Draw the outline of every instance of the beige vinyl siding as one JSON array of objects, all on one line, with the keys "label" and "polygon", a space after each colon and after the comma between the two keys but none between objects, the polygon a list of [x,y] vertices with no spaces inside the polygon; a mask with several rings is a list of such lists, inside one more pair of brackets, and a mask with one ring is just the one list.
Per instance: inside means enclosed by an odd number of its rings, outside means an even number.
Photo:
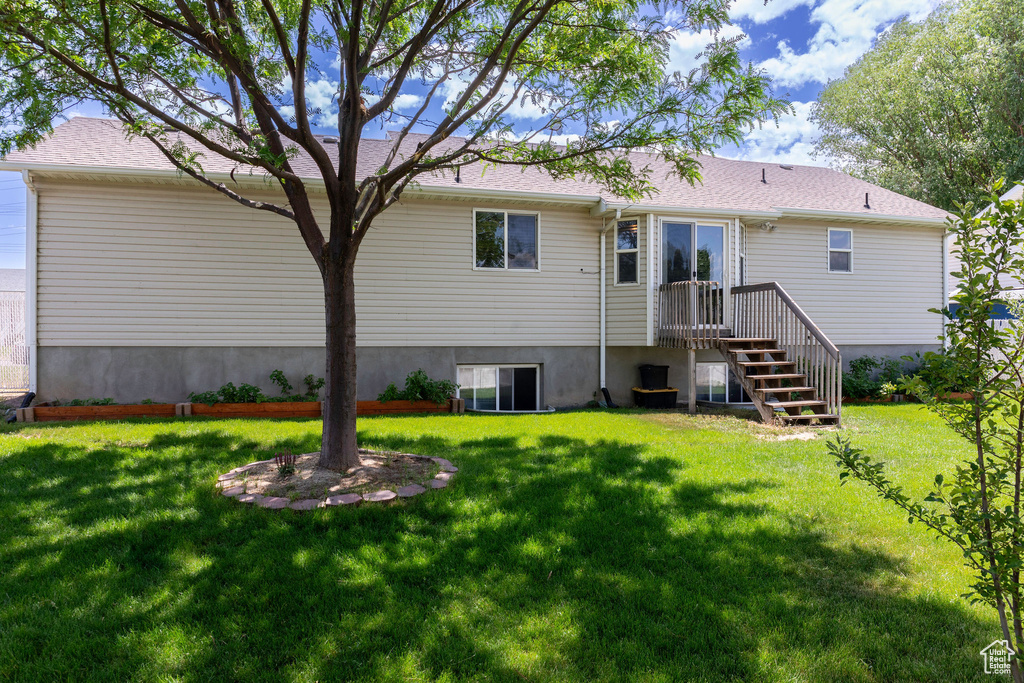
[{"label": "beige vinyl siding", "polygon": [[[319,273],[292,223],[273,214],[246,209],[206,189],[169,185],[50,182],[39,182],[38,265],[38,325],[40,345],[167,345],[312,346],[324,344],[322,288]],[[600,225],[586,210],[487,204],[486,208],[517,208],[539,211],[541,272],[472,270],[473,203],[419,203],[397,204],[378,219],[362,246],[357,267],[357,339],[363,346],[500,345],[596,345],[599,320],[596,234]]]},{"label": "beige vinyl siding", "polygon": [[611,346],[638,346],[647,344],[647,321],[648,247],[649,233],[646,216],[629,216],[621,218],[623,221],[636,219],[638,226],[638,284],[616,285],[615,254],[617,222],[611,219],[612,227],[607,233],[606,272],[607,280],[606,295],[607,317],[607,344]]},{"label": "beige vinyl siding", "polygon": [[[748,284],[770,281],[778,281],[831,340],[838,344],[910,344],[933,345],[941,331],[941,316],[927,311],[942,304],[942,228],[904,227],[783,221],[778,222],[775,232],[765,232],[749,225],[746,230],[746,264]],[[850,228],[853,232],[853,273],[829,273],[827,259],[827,227]]]}]

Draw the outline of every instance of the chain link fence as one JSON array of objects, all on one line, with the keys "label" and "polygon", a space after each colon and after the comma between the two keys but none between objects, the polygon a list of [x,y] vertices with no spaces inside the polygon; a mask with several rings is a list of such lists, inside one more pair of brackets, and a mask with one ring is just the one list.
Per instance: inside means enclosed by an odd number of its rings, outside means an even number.
[{"label": "chain link fence", "polygon": [[25,291],[0,291],[0,397],[27,392],[29,387],[29,355],[25,334]]}]

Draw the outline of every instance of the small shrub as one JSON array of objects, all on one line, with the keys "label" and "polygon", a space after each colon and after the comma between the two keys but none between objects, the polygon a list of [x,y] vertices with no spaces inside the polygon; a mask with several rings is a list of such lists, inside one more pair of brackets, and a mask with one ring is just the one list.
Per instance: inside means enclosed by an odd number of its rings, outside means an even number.
[{"label": "small shrub", "polygon": [[394,383],[390,383],[386,389],[378,397],[378,401],[385,402],[396,400],[404,400],[413,401],[422,400],[442,404],[455,394],[460,385],[450,380],[431,380],[423,369],[418,369],[407,376],[404,390],[399,391]]},{"label": "small shrub", "polygon": [[293,388],[281,370],[276,369],[270,373],[270,378],[273,383],[280,387],[281,393],[284,395],[289,395]]},{"label": "small shrub", "polygon": [[60,400],[60,399],[51,401],[51,405],[56,406],[73,406],[77,407],[82,406],[101,406],[118,405],[113,398],[86,398],[84,399]]},{"label": "small shrub", "polygon": [[904,372],[904,365],[899,359],[883,359],[870,356],[863,356],[856,359],[851,360],[849,364],[849,371],[843,373],[843,393],[844,397],[856,399],[879,397],[883,395],[883,386],[887,384],[897,385],[901,382]]},{"label": "small shrub", "polygon": [[282,477],[287,477],[293,475],[295,472],[296,456],[289,451],[284,451],[276,454],[274,458],[277,470]]},{"label": "small shrub", "polygon": [[965,391],[965,387],[969,385],[969,378],[964,377],[964,373],[958,370],[955,362],[944,352],[930,352],[923,354],[917,353],[913,356],[904,356],[904,360],[916,362],[917,368],[914,377],[924,383],[930,393],[957,392]]}]

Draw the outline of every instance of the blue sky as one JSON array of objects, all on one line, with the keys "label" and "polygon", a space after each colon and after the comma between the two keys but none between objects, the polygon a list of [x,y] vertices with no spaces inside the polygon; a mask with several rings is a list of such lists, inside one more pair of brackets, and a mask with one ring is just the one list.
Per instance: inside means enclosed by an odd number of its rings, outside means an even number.
[{"label": "blue sky", "polygon": [[[939,4],[936,0],[768,0],[735,0],[731,10],[734,26],[725,29],[725,36],[746,35],[741,45],[743,57],[764,68],[772,75],[778,92],[787,95],[794,105],[795,114],[751,132],[739,147],[729,146],[718,151],[721,157],[817,165],[825,165],[824,160],[812,158],[812,151],[818,130],[808,120],[811,105],[827,80],[840,77],[845,69],[870,47],[875,39],[902,16],[919,21]],[[0,172],[0,268],[24,268],[25,220],[25,189],[19,174]],[[710,35],[682,34],[677,37],[672,49],[673,69],[687,70],[696,64],[696,56],[709,41]],[[311,98],[320,97],[324,102],[310,102],[328,112],[331,107],[329,86],[311,90]],[[102,115],[98,108],[82,107],[71,114]]]}]

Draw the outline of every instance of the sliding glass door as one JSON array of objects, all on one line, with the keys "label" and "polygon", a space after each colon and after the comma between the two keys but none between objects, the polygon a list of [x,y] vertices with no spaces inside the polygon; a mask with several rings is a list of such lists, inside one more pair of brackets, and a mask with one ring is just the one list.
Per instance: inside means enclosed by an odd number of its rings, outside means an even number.
[{"label": "sliding glass door", "polygon": [[662,225],[662,283],[689,281],[717,282],[724,287],[725,241],[725,226],[694,223],[664,221]]}]

